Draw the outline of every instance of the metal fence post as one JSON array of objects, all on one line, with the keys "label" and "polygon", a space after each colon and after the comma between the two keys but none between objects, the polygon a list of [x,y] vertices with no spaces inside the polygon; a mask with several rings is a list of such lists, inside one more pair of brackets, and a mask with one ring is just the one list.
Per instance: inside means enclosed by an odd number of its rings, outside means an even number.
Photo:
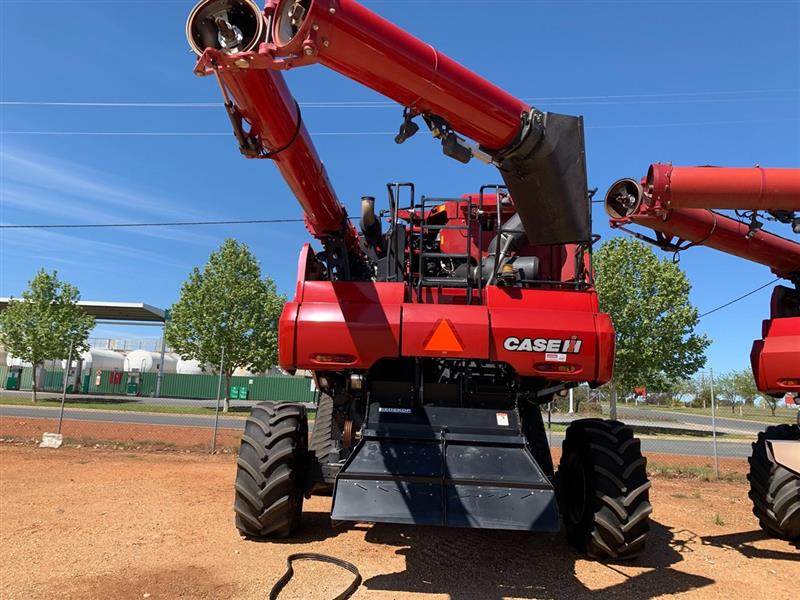
[{"label": "metal fence post", "polygon": [[224,356],[225,350],[223,346],[221,353],[221,357],[218,380],[218,386],[216,402],[215,419],[214,424],[211,451],[211,455],[216,452],[216,444],[220,407],[221,391],[224,363]]},{"label": "metal fence post", "polygon": [[157,399],[161,397],[161,391],[164,369],[164,365],[166,345],[165,339],[166,333],[166,321],[162,333],[160,353],[160,362],[157,374],[155,391],[154,395]]},{"label": "metal fence post", "polygon": [[71,367],[74,346],[74,342],[71,342],[66,369],[64,375],[59,419],[58,424],[57,434],[61,434],[63,418],[64,414],[67,384]]},{"label": "metal fence post", "polygon": [[718,452],[717,443],[716,418],[716,405],[714,391],[714,376],[713,369],[711,367],[710,372],[711,409],[712,431],[713,447],[714,463],[715,475],[718,480],[719,478],[719,471]]}]

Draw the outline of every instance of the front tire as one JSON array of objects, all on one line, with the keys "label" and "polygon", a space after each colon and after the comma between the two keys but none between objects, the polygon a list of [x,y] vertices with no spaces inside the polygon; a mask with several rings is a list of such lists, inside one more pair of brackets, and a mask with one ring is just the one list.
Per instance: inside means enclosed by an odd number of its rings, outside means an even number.
[{"label": "front tire", "polygon": [[573,421],[567,430],[557,477],[558,498],[569,542],[577,550],[598,559],[628,560],[635,557],[643,550],[649,527],[649,519],[652,509],[649,499],[650,482],[646,471],[646,459],[641,455],[640,441],[634,437],[631,429],[618,421],[605,421],[598,418]]},{"label": "front tire", "polygon": [[750,484],[749,497],[753,503],[753,513],[758,518],[760,526],[771,535],[788,540],[800,540],[800,477],[775,463],[770,459],[767,446],[767,440],[792,440],[800,442],[800,426],[783,424],[769,427],[763,432],[759,433],[757,441],[752,444],[752,453],[749,459],[750,469],[748,476]]},{"label": "front tire", "polygon": [[305,472],[307,465],[307,449],[308,427],[305,407],[293,404],[277,404],[266,402],[254,405],[247,420],[237,461],[234,510],[236,526],[242,536],[257,539],[272,537],[286,538],[296,529],[300,522],[304,492]]}]

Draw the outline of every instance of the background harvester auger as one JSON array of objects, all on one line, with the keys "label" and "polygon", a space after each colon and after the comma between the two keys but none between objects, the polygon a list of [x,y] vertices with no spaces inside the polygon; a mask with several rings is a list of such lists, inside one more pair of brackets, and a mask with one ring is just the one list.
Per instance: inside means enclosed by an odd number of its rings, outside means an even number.
[{"label": "background harvester auger", "polygon": [[[761,392],[779,397],[789,392],[800,393],[800,243],[763,231],[759,212],[768,213],[774,220],[789,224],[796,233],[800,233],[800,169],[681,167],[658,163],[650,166],[647,176],[640,181],[625,178],[614,183],[605,197],[611,225],[668,251],[678,252],[694,246],[706,246],[768,267],[778,276],[791,282],[795,287],[777,286],[772,295],[770,319],[763,322],[761,339],[753,343],[751,362],[756,385]],[[800,540],[800,426],[787,424],[767,428],[753,445],[749,475],[754,511],[764,529],[781,537]],[[629,224],[653,229],[655,238],[629,229]],[[731,218],[714,210],[735,209],[740,218]]]},{"label": "background harvester auger", "polygon": [[[323,243],[321,253],[306,245],[301,252],[295,298],[286,305],[279,323],[279,361],[286,370],[312,370],[320,393],[313,435],[306,446],[306,416],[302,407],[282,404],[257,405],[247,423],[238,462],[235,510],[238,530],[250,537],[288,536],[299,522],[304,495],[334,486],[332,518],[341,520],[547,531],[558,529],[561,511],[572,544],[598,557],[629,558],[641,552],[649,526],[649,485],[638,441],[624,424],[597,419],[577,422],[568,430],[557,478],[539,409],[555,395],[583,382],[597,387],[611,379],[615,334],[609,316],[600,312],[592,282],[590,204],[586,180],[582,119],[542,112],[519,100],[352,0],[269,0],[263,12],[248,0],[203,0],[191,14],[186,33],[198,57],[197,74],[217,76],[241,151],[248,157],[273,159],[303,208],[310,232]],[[376,215],[374,197],[362,198],[361,236],[352,226],[328,179],[280,72],[312,63],[324,65],[398,102],[402,109],[398,144],[426,125],[448,156],[465,163],[474,158],[495,166],[506,184],[483,186],[478,192],[450,198],[418,197],[413,184],[390,184],[387,228]]]}]

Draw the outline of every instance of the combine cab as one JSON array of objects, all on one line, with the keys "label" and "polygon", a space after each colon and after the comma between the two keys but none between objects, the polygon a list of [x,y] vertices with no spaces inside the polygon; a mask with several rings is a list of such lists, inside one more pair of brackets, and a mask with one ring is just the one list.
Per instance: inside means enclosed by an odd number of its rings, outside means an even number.
[{"label": "combine cab", "polygon": [[[216,77],[241,152],[249,158],[273,160],[305,212],[307,227],[322,249],[302,248],[295,295],[280,317],[280,365],[287,370],[311,370],[321,394],[310,440],[304,408],[288,404],[260,404],[248,419],[239,456],[235,499],[236,525],[243,535],[254,538],[289,537],[300,523],[303,498],[316,491],[333,491],[333,520],[543,531],[557,531],[562,517],[572,544],[601,558],[631,558],[643,549],[650,511],[645,463],[631,430],[617,421],[577,421],[568,429],[559,471],[554,470],[540,411],[555,395],[583,382],[598,387],[612,377],[615,333],[609,316],[600,312],[592,280],[590,202],[587,190],[582,118],[542,112],[500,89],[352,0],[269,0],[262,11],[249,0],[203,0],[188,17],[187,37],[198,58],[195,73]],[[315,63],[322,64],[395,100],[402,108],[397,144],[426,127],[449,157],[465,163],[474,158],[497,168],[504,184],[449,198],[419,197],[412,184],[390,184],[383,212],[376,213],[374,197],[363,197],[360,232],[352,225],[329,180],[281,71]]]}]

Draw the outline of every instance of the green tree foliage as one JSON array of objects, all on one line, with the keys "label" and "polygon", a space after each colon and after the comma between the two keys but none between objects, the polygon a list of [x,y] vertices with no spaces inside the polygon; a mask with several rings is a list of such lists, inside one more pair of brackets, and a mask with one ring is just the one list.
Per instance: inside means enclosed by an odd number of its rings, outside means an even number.
[{"label": "green tree foliage", "polygon": [[737,396],[743,404],[753,406],[755,405],[758,399],[769,408],[774,417],[778,403],[778,399],[760,392],[757,388],[751,370],[746,369],[739,371],[735,371],[730,374],[735,392]]},{"label": "green tree foliage", "polygon": [[737,393],[737,385],[735,373],[731,371],[715,378],[714,385],[714,391],[717,402],[724,405],[730,406],[733,414],[739,400]]},{"label": "green tree foliage", "polygon": [[744,404],[754,406],[756,399],[762,396],[757,389],[751,369],[744,369],[746,370],[735,371],[730,374],[734,391]]},{"label": "green tree foliage", "polygon": [[711,342],[707,336],[695,334],[694,330],[699,321],[698,311],[689,301],[690,284],[686,276],[675,263],[668,260],[659,260],[651,248],[638,240],[619,237],[606,242],[595,255],[594,260],[600,308],[611,315],[617,332],[616,361],[611,395],[621,392],[627,395],[637,386],[647,386],[652,382],[674,381],[687,378],[705,365],[705,351]]},{"label": "green tree foliage", "polygon": [[0,314],[0,342],[8,352],[21,359],[34,365],[32,399],[36,402],[36,366],[47,360],[67,359],[72,345],[75,354],[88,349],[88,336],[95,324],[94,318],[76,305],[80,297],[79,291],[75,286],[59,280],[56,272],[48,273],[41,269],[29,283],[29,288],[23,292],[21,299],[11,299],[7,309]]},{"label": "green tree foliage", "polygon": [[192,359],[218,367],[224,348],[225,410],[229,408],[228,393],[231,375],[239,367],[255,372],[265,371],[277,361],[278,335],[277,322],[287,298],[277,293],[275,283],[268,277],[262,278],[260,265],[247,246],[229,238],[213,253],[202,271],[196,266],[182,286],[180,300],[171,308],[171,319],[167,324],[166,338],[169,345],[185,359]]}]

